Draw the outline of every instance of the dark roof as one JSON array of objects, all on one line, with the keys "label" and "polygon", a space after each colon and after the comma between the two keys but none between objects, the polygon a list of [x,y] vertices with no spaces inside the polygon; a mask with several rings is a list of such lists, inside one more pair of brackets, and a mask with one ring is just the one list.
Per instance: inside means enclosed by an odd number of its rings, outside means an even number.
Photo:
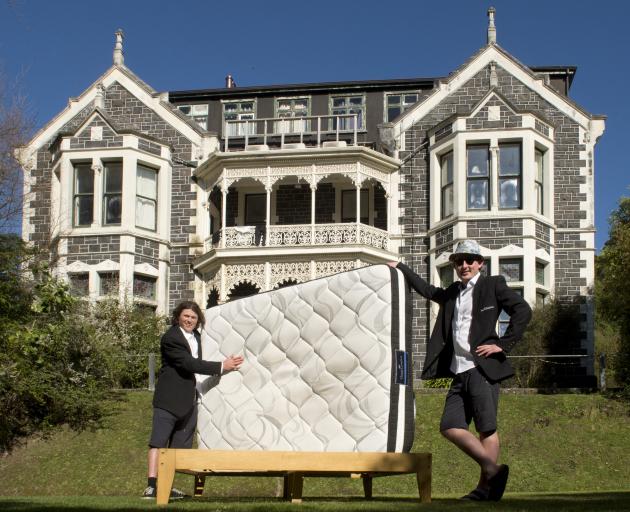
[{"label": "dark roof", "polygon": [[401,89],[409,87],[418,88],[433,88],[436,78],[404,78],[400,79],[356,81],[310,83],[302,84],[285,84],[261,86],[255,86],[191,90],[169,92],[169,101],[190,101],[210,97],[226,97],[246,95],[257,95],[287,93],[301,93],[322,91],[339,89],[348,90],[356,89],[365,90],[375,89],[375,90],[391,88]]},{"label": "dark roof", "polygon": [[[342,90],[346,91],[354,89],[361,90],[381,90],[394,88],[400,90],[407,88],[432,89],[438,81],[446,77],[419,77],[415,78],[404,78],[396,79],[332,82],[328,82],[297,84],[279,84],[275,85],[222,88],[187,90],[169,92],[169,102],[199,101],[207,99],[218,98],[283,94],[310,93],[324,91]],[[535,73],[543,73],[553,75],[567,75],[569,79],[569,88],[577,69],[577,66],[534,66],[529,68]]]}]

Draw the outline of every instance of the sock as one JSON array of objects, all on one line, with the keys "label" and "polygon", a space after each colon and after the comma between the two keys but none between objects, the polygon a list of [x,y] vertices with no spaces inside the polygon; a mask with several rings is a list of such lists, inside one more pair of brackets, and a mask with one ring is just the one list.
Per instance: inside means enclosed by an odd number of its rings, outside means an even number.
[{"label": "sock", "polygon": [[157,477],[148,477],[148,486],[151,487],[156,488],[157,486]]}]

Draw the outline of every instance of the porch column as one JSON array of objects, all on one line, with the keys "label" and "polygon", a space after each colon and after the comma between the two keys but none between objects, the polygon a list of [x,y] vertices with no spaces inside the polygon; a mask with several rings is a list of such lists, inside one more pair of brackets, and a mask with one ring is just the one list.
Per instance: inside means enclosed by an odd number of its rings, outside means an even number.
[{"label": "porch column", "polygon": [[265,188],[266,192],[266,222],[265,241],[264,245],[269,247],[270,231],[270,214],[271,200],[272,186],[268,184]]},{"label": "porch column", "polygon": [[316,197],[316,193],[317,185],[310,182],[311,198],[311,245],[315,245],[315,233],[316,211],[315,205]]},{"label": "porch column", "polygon": [[356,214],[357,218],[356,225],[356,243],[358,244],[360,241],[360,200],[361,184],[357,182],[356,189]]},{"label": "porch column", "polygon": [[220,247],[225,249],[226,239],[226,228],[227,200],[228,188],[226,183],[224,179],[221,189],[222,193],[222,201],[221,224],[221,238]]}]

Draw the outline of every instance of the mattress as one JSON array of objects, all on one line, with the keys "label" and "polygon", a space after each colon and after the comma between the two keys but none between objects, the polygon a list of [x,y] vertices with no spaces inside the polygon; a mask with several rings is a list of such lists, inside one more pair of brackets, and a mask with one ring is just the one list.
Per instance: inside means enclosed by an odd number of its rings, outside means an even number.
[{"label": "mattress", "polygon": [[386,265],[374,265],[248,297],[208,309],[202,336],[202,355],[206,360],[221,360],[232,354],[243,354],[244,362],[239,370],[205,380],[199,405],[198,424],[198,447],[207,449],[372,452],[408,452],[413,442],[415,408],[413,392],[410,335],[411,305],[408,288],[401,272]]}]

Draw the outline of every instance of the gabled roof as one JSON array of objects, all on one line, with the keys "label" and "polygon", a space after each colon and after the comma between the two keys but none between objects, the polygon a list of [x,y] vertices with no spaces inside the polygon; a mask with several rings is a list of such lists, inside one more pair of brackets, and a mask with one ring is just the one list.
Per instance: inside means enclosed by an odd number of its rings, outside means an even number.
[{"label": "gabled roof", "polygon": [[[40,129],[23,149],[26,158],[34,153],[53,137],[70,121],[95,100],[97,93],[98,86],[102,85],[106,88],[117,82],[150,109],[199,147],[204,147],[203,140],[213,136],[178,111],[176,107],[165,101],[162,95],[158,93],[133,73],[130,69],[123,65],[115,65],[110,68],[77,97],[69,99],[68,106]],[[144,133],[136,133],[145,138],[151,138]],[[100,110],[95,108],[106,120],[106,115]],[[107,120],[108,124],[114,126],[111,120]]]},{"label": "gabled roof", "polygon": [[567,97],[560,94],[550,86],[545,84],[544,79],[496,44],[489,44],[482,48],[461,66],[446,78],[439,81],[438,86],[431,94],[403,113],[394,123],[395,133],[401,134],[420,120],[447,97],[461,87],[481,70],[493,62],[514,76],[523,83],[560,111],[572,119],[585,129],[589,131],[594,131],[597,138],[603,131],[604,127],[601,117],[591,115]]}]

